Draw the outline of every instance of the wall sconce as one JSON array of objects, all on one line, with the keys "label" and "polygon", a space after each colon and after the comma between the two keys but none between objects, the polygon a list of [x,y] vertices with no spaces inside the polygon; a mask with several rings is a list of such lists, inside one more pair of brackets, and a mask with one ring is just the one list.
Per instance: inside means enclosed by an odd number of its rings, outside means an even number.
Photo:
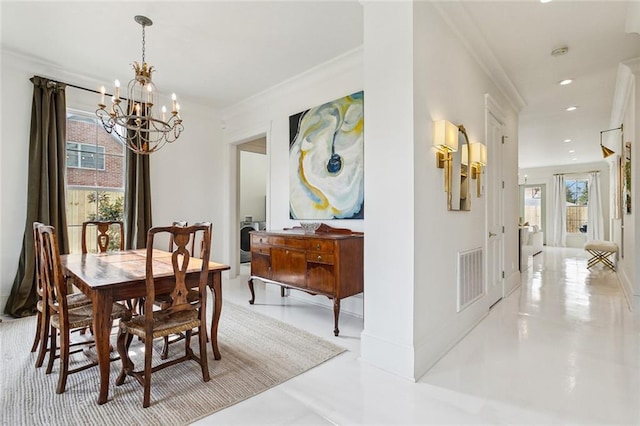
[{"label": "wall sconce", "polygon": [[603,145],[602,141],[602,137],[603,133],[613,131],[620,130],[622,133],[623,129],[623,124],[622,124],[617,128],[609,129],[604,131],[600,131],[600,144],[602,152],[603,158],[606,158],[610,156],[616,152]]},{"label": "wall sconce", "polygon": [[459,127],[445,120],[433,121],[433,145],[436,149],[436,164],[438,168],[445,168],[445,192],[449,192],[450,184],[451,153],[458,151],[458,135]]},{"label": "wall sconce", "polygon": [[471,162],[471,175],[472,179],[476,179],[477,185],[477,195],[479,198],[482,194],[481,187],[482,189],[481,179],[482,171],[482,167],[487,165],[487,149],[485,145],[481,143],[470,143],[470,149],[469,147]]}]

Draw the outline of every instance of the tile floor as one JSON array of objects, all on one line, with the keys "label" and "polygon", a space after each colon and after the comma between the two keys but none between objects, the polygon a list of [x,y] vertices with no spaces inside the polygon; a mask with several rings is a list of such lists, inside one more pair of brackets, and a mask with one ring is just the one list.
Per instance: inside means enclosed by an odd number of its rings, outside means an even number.
[{"label": "tile floor", "polygon": [[[276,286],[257,286],[256,311],[283,320],[346,347],[349,351],[281,385],[201,420],[198,425],[259,424],[301,425],[464,424],[640,424],[640,313],[630,311],[620,289],[615,273],[598,268],[588,272],[584,250],[546,248],[543,253],[534,257],[529,268],[522,274],[522,286],[493,308],[488,316],[415,384],[358,360],[363,319],[343,314],[340,321],[341,337],[332,337],[332,311],[289,298],[281,299]],[[225,299],[246,304],[249,296],[244,275],[225,283]]]}]

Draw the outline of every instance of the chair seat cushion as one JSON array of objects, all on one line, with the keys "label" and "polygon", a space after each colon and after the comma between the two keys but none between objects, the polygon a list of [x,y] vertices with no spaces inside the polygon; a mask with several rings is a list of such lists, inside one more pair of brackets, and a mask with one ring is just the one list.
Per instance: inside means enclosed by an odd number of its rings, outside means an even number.
[{"label": "chair seat cushion", "polygon": [[[92,326],[93,312],[92,305],[84,305],[77,307],[68,309],[69,328],[79,328]],[[125,317],[130,316],[130,312],[121,304],[113,303],[112,312],[110,319],[113,320]],[[51,325],[59,330],[60,327],[60,318],[59,314],[53,314],[51,317]]]},{"label": "chair seat cushion", "polygon": [[592,250],[604,252],[608,252],[615,253],[618,251],[618,247],[616,243],[607,241],[592,240],[594,241],[589,241],[584,244],[584,250]]},{"label": "chair seat cushion", "polygon": [[[196,328],[200,327],[200,322],[197,310],[186,310],[170,313],[166,311],[153,311],[153,339],[179,333]],[[120,323],[120,328],[131,334],[141,337],[145,337],[145,315],[139,315],[128,321],[122,320]]]},{"label": "chair seat cushion", "polygon": [[90,298],[85,295],[86,294],[80,293],[73,293],[67,295],[67,304],[68,308],[73,308],[85,305],[89,305],[92,303]]}]

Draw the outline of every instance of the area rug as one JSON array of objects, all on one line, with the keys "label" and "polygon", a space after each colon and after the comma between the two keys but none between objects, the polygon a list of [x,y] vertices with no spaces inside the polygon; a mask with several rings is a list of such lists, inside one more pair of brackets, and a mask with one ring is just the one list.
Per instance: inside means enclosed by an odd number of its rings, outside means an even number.
[{"label": "area rug", "polygon": [[[222,309],[218,339],[222,360],[215,361],[208,343],[210,382],[203,382],[199,365],[192,361],[184,362],[152,374],[151,407],[142,409],[142,386],[130,376],[123,385],[116,387],[114,383],[120,368],[120,361],[111,362],[109,400],[105,405],[97,406],[98,384],[97,366],[69,376],[65,393],[59,395],[55,393],[58,376],[58,361],[50,375],[45,374],[46,365],[39,369],[35,368],[36,354],[29,352],[35,330],[35,317],[0,322],[0,425],[181,425],[190,423],[262,392],[310,369],[346,350],[311,334],[229,302],[225,301]],[[134,340],[131,347],[136,368],[142,365],[141,343]],[[184,341],[170,345],[170,356],[180,356],[184,351]],[[83,354],[75,354],[72,360],[77,366],[86,361]],[[158,340],[154,346],[154,356],[161,349],[162,341]],[[195,351],[198,345],[196,337],[191,343]]]}]

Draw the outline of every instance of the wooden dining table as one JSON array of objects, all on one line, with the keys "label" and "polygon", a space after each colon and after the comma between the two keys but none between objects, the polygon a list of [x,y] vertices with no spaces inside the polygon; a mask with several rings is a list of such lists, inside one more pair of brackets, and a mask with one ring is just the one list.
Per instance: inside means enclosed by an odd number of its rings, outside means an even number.
[{"label": "wooden dining table", "polygon": [[[110,338],[112,324],[110,320],[113,302],[146,296],[146,249],[140,249],[93,254],[76,254],[62,255],[61,259],[65,275],[70,279],[70,283],[74,285],[92,300],[93,312],[93,331],[100,374],[100,384],[98,404],[103,404],[108,401],[110,362]],[[208,285],[213,292],[214,304],[210,332],[211,346],[216,360],[221,359],[217,341],[217,333],[222,304],[221,272],[230,269],[230,266],[209,261],[209,274]],[[156,294],[170,293],[175,281],[174,274],[171,264],[171,253],[160,250],[154,250],[153,259],[153,270]],[[197,287],[202,264],[200,259],[192,258],[189,263],[186,280],[187,284],[191,283],[193,287]]]}]

